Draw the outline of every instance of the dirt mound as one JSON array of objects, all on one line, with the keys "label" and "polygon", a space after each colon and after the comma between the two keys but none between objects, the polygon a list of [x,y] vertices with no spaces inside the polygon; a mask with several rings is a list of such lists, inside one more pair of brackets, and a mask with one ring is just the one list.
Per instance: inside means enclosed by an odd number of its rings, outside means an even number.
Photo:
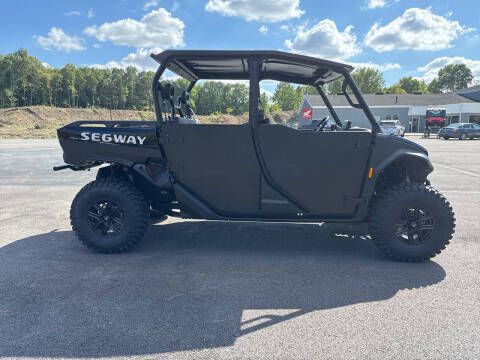
[{"label": "dirt mound", "polygon": [[34,106],[30,107],[24,107],[0,109],[0,138],[51,138],[56,136],[56,129],[69,123],[78,120],[149,120],[154,119],[154,113],[150,111],[120,110],[96,109],[82,109],[60,108],[41,106]]},{"label": "dirt mound", "polygon": [[[156,118],[152,111],[121,110],[95,109],[58,108],[43,106],[33,106],[31,107],[24,107],[0,109],[0,138],[51,138],[56,137],[56,129],[74,121],[81,120],[152,120]],[[206,124],[243,124],[248,122],[248,114],[236,116],[227,114],[213,114],[206,116],[197,116],[201,123]],[[272,122],[283,124],[290,122],[294,116],[294,112],[281,112],[268,115]]]}]

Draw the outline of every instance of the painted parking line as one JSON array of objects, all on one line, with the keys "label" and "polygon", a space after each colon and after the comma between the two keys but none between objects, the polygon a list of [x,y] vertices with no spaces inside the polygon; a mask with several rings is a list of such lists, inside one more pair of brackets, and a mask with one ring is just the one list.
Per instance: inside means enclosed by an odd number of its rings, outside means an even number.
[{"label": "painted parking line", "polygon": [[479,194],[480,196],[480,191],[476,191],[460,190],[453,190],[449,191],[448,190],[444,191],[441,191],[442,194],[476,194],[474,195]]},{"label": "painted parking line", "polygon": [[443,168],[457,172],[465,174],[471,176],[475,177],[480,178],[480,174],[475,173],[468,171],[463,170],[448,166],[436,163],[433,163],[433,165],[438,167]]}]

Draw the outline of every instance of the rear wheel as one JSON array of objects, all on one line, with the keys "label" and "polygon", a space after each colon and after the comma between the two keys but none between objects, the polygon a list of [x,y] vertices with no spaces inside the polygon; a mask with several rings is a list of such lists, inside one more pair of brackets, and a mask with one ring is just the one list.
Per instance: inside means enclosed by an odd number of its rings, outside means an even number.
[{"label": "rear wheel", "polygon": [[372,201],[369,227],[372,238],[376,246],[388,256],[401,261],[416,262],[428,260],[441,252],[452,238],[455,226],[454,214],[451,206],[444,196],[430,186],[422,184],[400,184],[389,189],[377,196]]},{"label": "rear wheel", "polygon": [[127,251],[142,239],[149,223],[149,209],[146,201],[142,194],[130,183],[124,180],[113,178],[102,178],[86,185],[77,195],[72,203],[70,215],[72,227],[79,240],[89,248],[102,253],[116,253]]}]

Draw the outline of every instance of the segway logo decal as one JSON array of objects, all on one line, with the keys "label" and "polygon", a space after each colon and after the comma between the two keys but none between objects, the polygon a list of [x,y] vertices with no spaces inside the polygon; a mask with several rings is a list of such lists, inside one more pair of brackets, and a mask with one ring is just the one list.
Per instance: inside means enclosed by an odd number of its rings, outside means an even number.
[{"label": "segway logo decal", "polygon": [[88,141],[110,143],[126,144],[143,145],[147,137],[129,135],[117,134],[102,133],[98,133],[82,132],[81,135],[81,140]]},{"label": "segway logo decal", "polygon": [[302,113],[302,117],[305,119],[307,119],[311,120],[312,119],[313,111],[314,110],[310,109],[306,108],[308,109],[303,109]]}]

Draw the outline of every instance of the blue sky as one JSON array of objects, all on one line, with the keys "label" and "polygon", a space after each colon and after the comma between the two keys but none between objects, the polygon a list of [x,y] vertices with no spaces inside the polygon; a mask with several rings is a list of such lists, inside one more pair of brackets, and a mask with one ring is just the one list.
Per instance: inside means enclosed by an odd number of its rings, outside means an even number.
[{"label": "blue sky", "polygon": [[282,0],[117,0],[88,1],[54,0],[47,1],[3,0],[1,19],[4,28],[0,34],[0,53],[5,54],[22,47],[51,66],[61,67],[67,63],[78,65],[115,66],[133,65],[147,70],[155,65],[148,57],[149,52],[169,48],[200,49],[273,49],[297,52],[350,63],[359,66],[366,64],[379,67],[384,73],[388,85],[405,76],[415,76],[430,80],[439,68],[449,63],[465,62],[474,72],[476,78],[480,79],[480,19],[477,1],[469,0],[448,1],[444,0],[362,0],[358,1]]}]

